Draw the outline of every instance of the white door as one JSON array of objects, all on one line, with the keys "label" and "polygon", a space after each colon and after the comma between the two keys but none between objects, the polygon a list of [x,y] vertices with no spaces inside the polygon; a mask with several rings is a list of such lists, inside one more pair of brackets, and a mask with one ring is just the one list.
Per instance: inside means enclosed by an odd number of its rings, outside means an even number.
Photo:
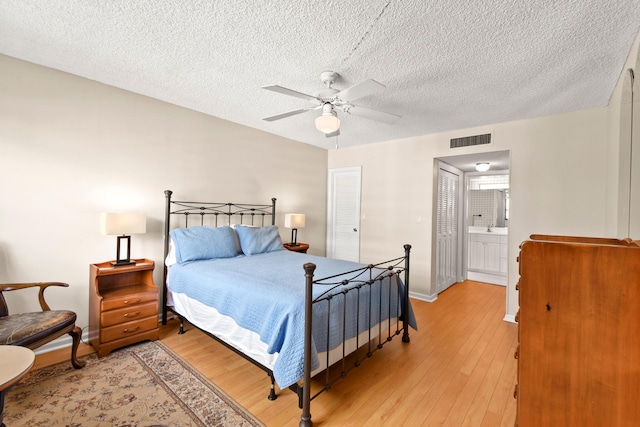
[{"label": "white door", "polygon": [[361,184],[361,167],[350,167],[350,168],[329,169],[328,184],[327,247],[327,257],[359,262],[360,210]]},{"label": "white door", "polygon": [[458,228],[459,220],[460,190],[461,174],[456,173],[457,169],[443,163],[439,162],[438,174],[437,239],[436,270],[436,292],[440,293],[458,281],[459,261]]}]

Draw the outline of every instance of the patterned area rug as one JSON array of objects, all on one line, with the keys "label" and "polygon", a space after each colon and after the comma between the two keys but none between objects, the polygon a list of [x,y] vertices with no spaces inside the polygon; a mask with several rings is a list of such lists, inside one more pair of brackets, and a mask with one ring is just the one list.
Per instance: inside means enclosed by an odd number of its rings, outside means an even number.
[{"label": "patterned area rug", "polygon": [[88,362],[84,368],[76,370],[67,362],[30,372],[12,389],[6,394],[4,420],[8,426],[121,426],[265,426],[261,422],[159,341],[148,342],[117,350],[100,360],[95,353],[82,358]]}]

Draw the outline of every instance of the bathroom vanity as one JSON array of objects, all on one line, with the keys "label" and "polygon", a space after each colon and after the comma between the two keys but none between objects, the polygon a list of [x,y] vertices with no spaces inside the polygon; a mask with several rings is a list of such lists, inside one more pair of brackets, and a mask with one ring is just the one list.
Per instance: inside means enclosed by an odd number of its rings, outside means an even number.
[{"label": "bathroom vanity", "polygon": [[508,228],[504,227],[469,227],[468,234],[468,262],[467,267],[468,271],[467,278],[471,280],[507,286],[507,258]]}]

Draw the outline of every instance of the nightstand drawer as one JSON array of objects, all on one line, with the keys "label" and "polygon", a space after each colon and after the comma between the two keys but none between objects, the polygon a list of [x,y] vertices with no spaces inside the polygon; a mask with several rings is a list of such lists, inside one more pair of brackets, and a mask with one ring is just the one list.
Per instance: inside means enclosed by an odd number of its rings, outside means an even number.
[{"label": "nightstand drawer", "polygon": [[149,318],[138,321],[134,321],[121,324],[114,326],[103,328],[101,331],[101,342],[107,342],[135,335],[147,331],[152,330],[158,327],[158,322],[157,315]]},{"label": "nightstand drawer", "polygon": [[157,317],[158,310],[156,300],[148,303],[107,311],[101,313],[101,326],[106,327],[145,318],[156,315]]},{"label": "nightstand drawer", "polygon": [[141,304],[152,301],[157,301],[158,296],[157,292],[151,292],[137,293],[120,297],[107,299],[103,299],[101,305],[101,311],[104,311],[117,309],[134,306],[134,305]]}]

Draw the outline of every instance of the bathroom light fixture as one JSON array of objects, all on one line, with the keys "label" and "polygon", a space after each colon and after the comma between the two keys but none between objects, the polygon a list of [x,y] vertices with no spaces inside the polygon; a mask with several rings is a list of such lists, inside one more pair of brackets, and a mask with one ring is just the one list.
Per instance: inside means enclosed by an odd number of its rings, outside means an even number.
[{"label": "bathroom light fixture", "polygon": [[323,111],[322,115],[316,118],[315,123],[317,130],[318,130],[326,134],[330,134],[337,131],[340,126],[340,121],[337,117],[332,105],[329,103],[325,103],[323,106]]},{"label": "bathroom light fixture", "polygon": [[476,163],[476,167],[475,165],[476,170],[480,172],[484,172],[490,169],[490,164],[487,162],[479,162],[481,163]]}]

